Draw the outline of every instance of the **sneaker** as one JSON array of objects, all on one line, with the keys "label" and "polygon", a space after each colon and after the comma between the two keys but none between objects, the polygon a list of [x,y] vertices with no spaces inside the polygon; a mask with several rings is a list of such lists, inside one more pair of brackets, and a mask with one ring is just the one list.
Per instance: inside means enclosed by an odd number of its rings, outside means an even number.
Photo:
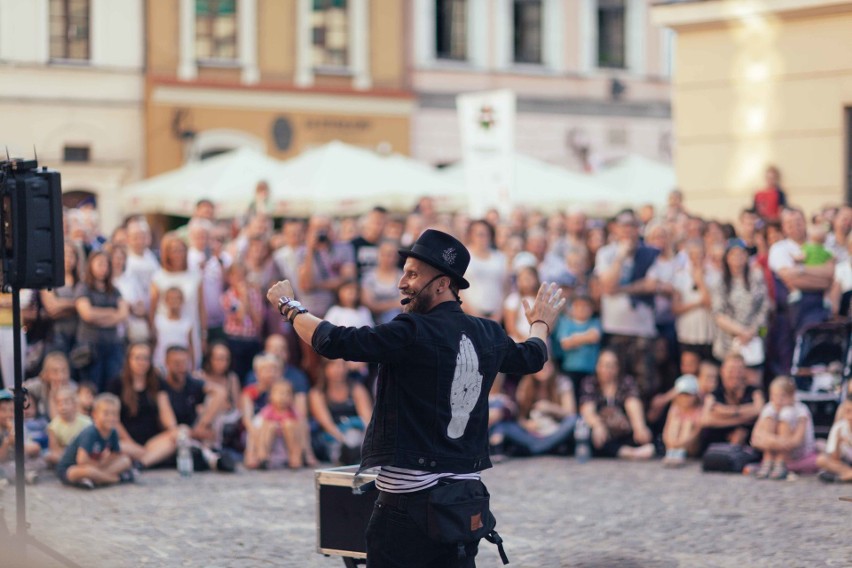
[{"label": "sneaker", "polygon": [[135,483],[137,480],[138,471],[134,468],[130,468],[120,474],[119,479],[119,483]]},{"label": "sneaker", "polygon": [[834,483],[838,481],[838,475],[834,473],[827,471],[823,470],[818,473],[817,477],[821,481],[827,483]]},{"label": "sneaker", "polygon": [[28,485],[35,485],[38,480],[38,471],[26,471],[24,475],[25,479],[25,483]]},{"label": "sneaker", "polygon": [[769,478],[773,470],[773,466],[772,462],[767,461],[763,461],[760,466],[755,473],[755,478],[761,480]]},{"label": "sneaker", "polygon": [[83,478],[77,482],[77,486],[83,489],[90,490],[95,489],[95,484],[91,479],[87,478]]},{"label": "sneaker", "polygon": [[776,461],[767,479],[776,480],[783,480],[787,478],[789,472],[784,461],[780,460]]},{"label": "sneaker", "polygon": [[235,471],[236,465],[234,460],[227,452],[223,452],[218,458],[216,465],[216,470],[222,472],[226,472],[231,473]]}]

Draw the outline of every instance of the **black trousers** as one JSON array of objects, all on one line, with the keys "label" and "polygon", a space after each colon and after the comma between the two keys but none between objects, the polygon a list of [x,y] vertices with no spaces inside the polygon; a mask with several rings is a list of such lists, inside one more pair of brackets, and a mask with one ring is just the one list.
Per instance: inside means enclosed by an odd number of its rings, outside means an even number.
[{"label": "black trousers", "polygon": [[465,548],[465,557],[460,560],[457,545],[433,541],[419,527],[412,516],[424,512],[429,490],[408,494],[392,500],[397,502],[383,502],[381,494],[375,505],[366,533],[367,549],[367,568],[475,568],[475,557],[478,551],[478,543],[467,544]]}]

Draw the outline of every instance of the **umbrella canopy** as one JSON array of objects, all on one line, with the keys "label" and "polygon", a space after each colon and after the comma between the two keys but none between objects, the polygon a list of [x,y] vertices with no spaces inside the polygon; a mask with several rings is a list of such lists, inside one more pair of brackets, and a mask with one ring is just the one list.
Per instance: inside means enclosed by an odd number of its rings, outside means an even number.
[{"label": "umbrella canopy", "polygon": [[294,215],[321,213],[332,215],[354,215],[363,213],[378,205],[393,210],[410,211],[422,196],[432,196],[439,207],[446,209],[454,206],[463,199],[459,185],[443,177],[431,167],[400,155],[383,156],[366,149],[335,141],[305,152],[283,163],[275,179],[278,183],[270,194],[276,211],[284,211]]},{"label": "umbrella canopy", "polygon": [[[578,173],[517,153],[514,157],[514,187],[512,192],[514,205],[522,205],[532,209],[561,208],[580,204],[590,213],[603,213],[609,211],[609,188],[598,183],[590,176]],[[465,179],[464,162],[461,161],[442,170],[447,177],[463,184]]]},{"label": "umbrella canopy", "polygon": [[628,155],[612,165],[601,170],[593,176],[596,181],[612,189],[619,203],[636,207],[646,204],[652,204],[659,207],[665,206],[669,193],[678,186],[674,169],[670,166],[638,155]]},{"label": "umbrella canopy", "polygon": [[256,184],[260,181],[265,181],[269,184],[271,193],[276,190],[281,162],[251,148],[242,148],[198,162],[194,162],[177,169],[125,187],[121,194],[122,207],[126,213],[160,213],[187,217],[192,215],[196,202],[201,199],[209,199],[216,204],[216,217],[229,218],[244,214],[253,198]]}]

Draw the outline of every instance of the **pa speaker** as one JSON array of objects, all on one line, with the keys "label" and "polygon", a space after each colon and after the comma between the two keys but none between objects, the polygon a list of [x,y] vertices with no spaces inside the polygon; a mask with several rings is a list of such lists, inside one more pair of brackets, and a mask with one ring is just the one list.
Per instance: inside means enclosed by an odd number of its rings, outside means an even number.
[{"label": "pa speaker", "polygon": [[0,195],[2,199],[2,251],[3,285],[21,289],[26,288],[35,289],[61,287],[65,285],[64,270],[64,243],[60,173],[46,168],[38,169],[34,162],[6,162],[0,165]]}]

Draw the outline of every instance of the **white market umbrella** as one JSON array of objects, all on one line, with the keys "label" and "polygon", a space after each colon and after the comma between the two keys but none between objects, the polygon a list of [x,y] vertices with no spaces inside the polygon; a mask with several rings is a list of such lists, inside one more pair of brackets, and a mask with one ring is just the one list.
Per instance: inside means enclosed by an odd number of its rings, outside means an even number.
[{"label": "white market umbrella", "polygon": [[366,149],[335,141],[303,153],[283,163],[276,176],[276,186],[270,193],[276,212],[281,211],[291,215],[307,215],[315,213],[334,215],[358,215],[378,205],[394,210],[406,211],[411,209],[422,196],[432,196],[437,204],[452,205],[456,200],[463,202],[462,188],[454,181],[446,179],[429,166],[400,155],[383,156]]},{"label": "white market umbrella", "polygon": [[254,197],[254,191],[258,181],[265,181],[270,185],[270,194],[276,190],[276,179],[282,165],[279,161],[251,148],[241,148],[202,161],[190,163],[180,168],[125,187],[121,193],[121,201],[125,213],[158,213],[188,217],[192,215],[195,204],[200,198],[209,199],[216,203],[216,218],[230,218],[244,214]]},{"label": "white market umbrella", "polygon": [[647,204],[652,204],[658,207],[665,207],[669,193],[678,186],[674,169],[670,166],[638,155],[629,155],[604,168],[593,176],[596,181],[612,189],[620,204],[635,207]]},{"label": "white market umbrella", "polygon": [[[590,176],[572,171],[520,154],[514,154],[514,186],[512,191],[513,205],[546,211],[565,208],[574,205],[582,205],[585,210],[591,214],[602,213],[609,210],[607,194],[608,188],[598,183]],[[465,179],[464,160],[442,170],[447,177],[463,184]]]}]

